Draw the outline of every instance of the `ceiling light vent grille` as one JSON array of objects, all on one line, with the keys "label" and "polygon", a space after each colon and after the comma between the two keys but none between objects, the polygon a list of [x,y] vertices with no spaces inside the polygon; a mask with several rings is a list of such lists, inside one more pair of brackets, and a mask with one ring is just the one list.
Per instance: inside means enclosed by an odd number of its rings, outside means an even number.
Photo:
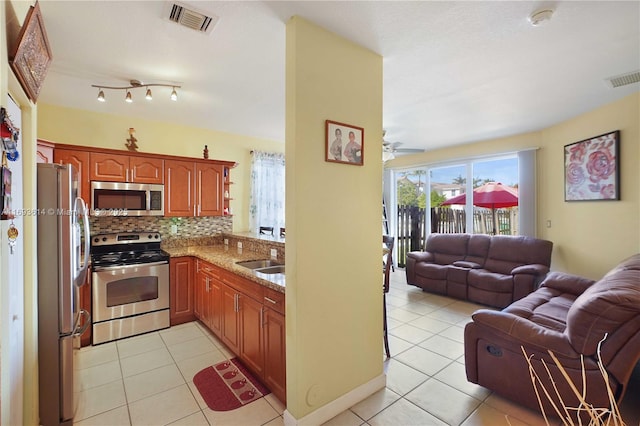
[{"label": "ceiling light vent grille", "polygon": [[640,70],[632,72],[617,76],[608,78],[606,81],[610,87],[614,88],[636,83],[640,82]]},{"label": "ceiling light vent grille", "polygon": [[217,16],[210,14],[210,16],[187,5],[176,2],[168,2],[165,11],[165,17],[169,20],[202,33],[208,34],[212,31],[219,20]]}]

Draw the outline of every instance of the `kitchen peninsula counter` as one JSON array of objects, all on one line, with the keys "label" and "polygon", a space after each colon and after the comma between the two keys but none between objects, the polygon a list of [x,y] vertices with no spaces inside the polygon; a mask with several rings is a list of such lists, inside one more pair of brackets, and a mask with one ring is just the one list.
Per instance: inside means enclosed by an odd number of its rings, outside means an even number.
[{"label": "kitchen peninsula counter", "polygon": [[[269,257],[254,251],[243,249],[239,249],[235,246],[220,244],[214,245],[198,245],[179,247],[163,248],[172,258],[176,257],[191,256],[210,263],[251,281],[279,292],[285,293],[285,274],[266,274],[260,273],[236,264],[236,262],[244,261],[268,259]],[[284,264],[284,259],[278,260]]]}]

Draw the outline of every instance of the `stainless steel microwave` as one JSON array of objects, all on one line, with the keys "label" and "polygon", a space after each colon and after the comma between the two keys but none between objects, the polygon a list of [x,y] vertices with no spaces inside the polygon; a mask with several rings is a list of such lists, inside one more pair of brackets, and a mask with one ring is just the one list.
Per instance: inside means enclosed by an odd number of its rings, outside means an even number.
[{"label": "stainless steel microwave", "polygon": [[91,211],[94,216],[164,216],[164,185],[116,182],[105,182],[91,181]]}]

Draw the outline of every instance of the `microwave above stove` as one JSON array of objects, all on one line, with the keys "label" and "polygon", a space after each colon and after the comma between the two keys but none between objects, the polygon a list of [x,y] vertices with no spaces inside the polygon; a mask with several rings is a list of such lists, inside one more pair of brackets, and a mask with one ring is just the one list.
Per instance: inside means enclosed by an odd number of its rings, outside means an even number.
[{"label": "microwave above stove", "polygon": [[154,184],[147,184],[116,182],[105,182],[91,181],[91,200],[92,214],[96,216],[164,216],[164,185]]}]

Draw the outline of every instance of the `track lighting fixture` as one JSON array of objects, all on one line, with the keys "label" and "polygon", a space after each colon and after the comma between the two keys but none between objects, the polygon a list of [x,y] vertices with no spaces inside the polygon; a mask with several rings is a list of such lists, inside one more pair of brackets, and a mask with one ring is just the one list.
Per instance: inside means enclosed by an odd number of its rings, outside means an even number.
[{"label": "track lighting fixture", "polygon": [[181,86],[172,84],[154,83],[144,84],[138,80],[130,80],[130,85],[120,87],[91,85],[91,86],[99,89],[97,100],[101,102],[105,102],[105,95],[103,89],[118,90],[126,90],[125,101],[129,103],[133,102],[132,94],[130,89],[134,89],[142,87],[146,87],[146,93],[145,98],[148,100],[152,100],[152,93],[150,87],[171,87],[172,91],[169,98],[173,101],[176,101],[178,97],[176,88],[181,88]]}]

